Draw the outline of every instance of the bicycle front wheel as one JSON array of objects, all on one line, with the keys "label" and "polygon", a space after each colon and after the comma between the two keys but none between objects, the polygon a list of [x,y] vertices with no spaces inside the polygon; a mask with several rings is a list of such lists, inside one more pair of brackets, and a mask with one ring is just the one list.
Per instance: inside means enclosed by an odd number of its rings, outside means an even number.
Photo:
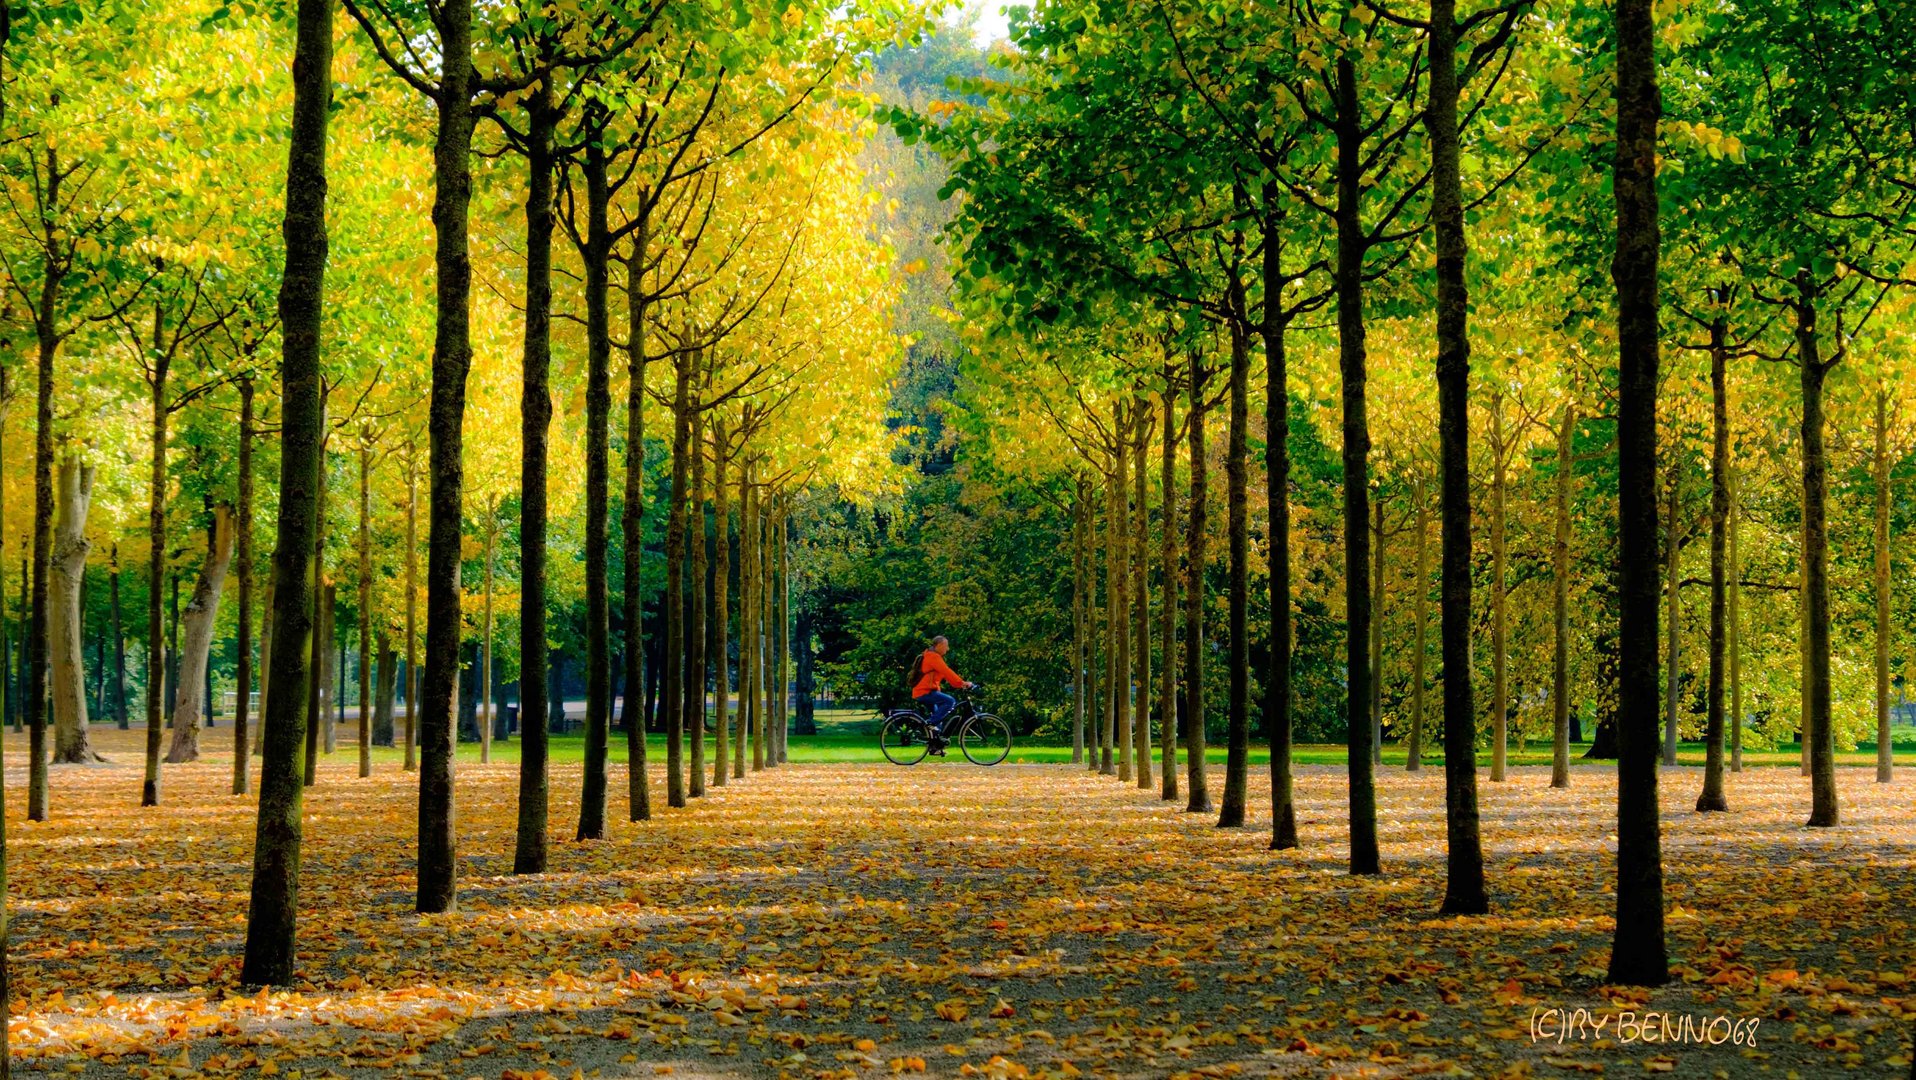
[{"label": "bicycle front wheel", "polygon": [[880,733],[881,750],[889,762],[899,765],[914,765],[923,760],[929,749],[926,726],[920,716],[910,712],[899,712],[892,715],[887,719]]},{"label": "bicycle front wheel", "polygon": [[961,750],[968,761],[981,766],[993,766],[1005,760],[1011,750],[1012,734],[1007,723],[995,715],[981,713],[972,718],[961,731],[959,739]]}]

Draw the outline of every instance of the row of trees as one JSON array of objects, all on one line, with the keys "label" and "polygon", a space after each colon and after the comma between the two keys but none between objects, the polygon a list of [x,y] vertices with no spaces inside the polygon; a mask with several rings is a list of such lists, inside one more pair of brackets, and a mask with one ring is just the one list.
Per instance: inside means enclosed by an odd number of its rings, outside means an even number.
[{"label": "row of trees", "polygon": [[[1910,457],[1898,422],[1909,325],[1902,273],[1916,226],[1903,180],[1916,156],[1895,72],[1909,66],[1907,13],[1879,5],[1748,5],[1681,12],[1654,34],[1648,7],[1538,3],[1314,6],[1055,0],[1018,23],[1000,75],[958,85],[989,100],[894,111],[896,130],[939,148],[951,162],[962,303],[978,362],[958,386],[1004,473],[1073,492],[1078,686],[1074,729],[1103,769],[1148,785],[1154,697],[1167,798],[1177,797],[1175,740],[1188,747],[1188,808],[1211,809],[1203,767],[1211,587],[1222,593],[1226,766],[1218,823],[1244,822],[1252,709],[1253,522],[1269,587],[1261,722],[1272,744],[1273,846],[1297,844],[1289,757],[1300,699],[1338,699],[1350,757],[1351,871],[1379,873],[1374,782],[1387,647],[1376,617],[1393,595],[1386,554],[1409,525],[1396,590],[1409,598],[1410,761],[1442,734],[1450,831],[1449,912],[1488,908],[1476,806],[1478,723],[1487,712],[1494,779],[1503,780],[1512,688],[1512,591],[1529,592],[1529,651],[1550,666],[1528,697],[1549,703],[1558,784],[1568,784],[1569,720],[1591,702],[1598,752],[1619,757],[1619,927],[1613,979],[1663,980],[1656,765],[1680,733],[1683,587],[1707,590],[1706,767],[1699,810],[1727,808],[1723,774],[1753,707],[1758,739],[1802,730],[1815,826],[1838,823],[1836,686],[1876,707],[1849,710],[1844,742],[1874,729],[1888,780],[1893,524],[1903,515],[1892,485]],[[1871,443],[1851,472],[1851,602],[1871,615],[1843,637],[1859,661],[1833,663],[1826,387],[1833,384]],[[1344,653],[1336,680],[1300,689],[1292,657],[1329,616]],[[1488,623],[1489,708],[1479,708],[1473,642]],[[1432,561],[1437,579],[1437,663],[1423,649]],[[1316,484],[1324,444],[1339,446],[1333,500]],[[1224,527],[1211,524],[1212,466],[1222,459]],[[1441,686],[1439,716],[1424,719],[1426,680]],[[1153,471],[1160,505],[1155,542],[1148,515]],[[1772,380],[1783,371],[1796,386],[1787,407]],[[1261,442],[1265,484],[1253,488],[1253,448]]]},{"label": "row of trees", "polygon": [[[585,659],[586,751],[579,839],[605,836],[612,725],[628,730],[631,819],[650,817],[644,702],[651,698],[667,738],[666,799],[672,806],[784,757],[789,514],[808,486],[824,483],[852,497],[886,481],[888,436],[880,419],[899,344],[890,327],[893,260],[863,162],[862,57],[916,25],[893,6],[745,5],[709,10],[654,3],[450,5],[302,2],[293,26],[255,5],[127,3],[29,8],[9,28],[5,234],[7,339],[38,345],[25,371],[7,355],[8,386],[36,385],[34,481],[5,488],[33,525],[24,686],[33,817],[49,812],[45,730],[57,731],[58,761],[90,758],[79,593],[94,546],[144,564],[143,692],[148,740],[143,802],[159,803],[163,763],[197,758],[215,641],[234,643],[234,793],[247,791],[249,750],[261,757],[259,830],[244,977],[282,983],[293,975],[303,791],[335,736],[320,707],[334,642],[357,642],[360,775],[371,772],[371,745],[401,738],[420,779],[419,909],[444,911],[455,903],[453,748],[462,667],[468,695],[490,702],[496,645],[520,688],[519,873],[546,869],[550,651],[576,641]],[[200,534],[169,700],[165,582],[194,532]],[[475,733],[485,748],[497,726],[484,703]],[[613,716],[616,659],[626,688],[624,717]],[[708,686],[716,738],[707,761]]]}]

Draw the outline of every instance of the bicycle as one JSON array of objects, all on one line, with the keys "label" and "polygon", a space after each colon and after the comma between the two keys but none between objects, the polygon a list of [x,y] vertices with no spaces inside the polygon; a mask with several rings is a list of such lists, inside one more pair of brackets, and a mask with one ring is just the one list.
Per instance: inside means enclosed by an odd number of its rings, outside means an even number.
[{"label": "bicycle", "polygon": [[887,716],[880,733],[881,750],[889,761],[898,765],[915,765],[932,753],[941,757],[954,738],[966,759],[975,765],[992,766],[1003,762],[1011,751],[1012,735],[1008,724],[996,715],[981,711],[968,696],[961,696],[959,702],[946,717],[940,730],[933,730],[923,711],[916,706],[896,710]]}]

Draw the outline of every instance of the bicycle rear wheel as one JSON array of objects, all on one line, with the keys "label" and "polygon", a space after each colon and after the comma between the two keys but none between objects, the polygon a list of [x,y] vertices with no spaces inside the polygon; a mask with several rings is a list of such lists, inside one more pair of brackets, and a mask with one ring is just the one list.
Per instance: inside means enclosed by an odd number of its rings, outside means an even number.
[{"label": "bicycle rear wheel", "polygon": [[1012,733],[1007,723],[995,715],[980,713],[967,722],[959,736],[960,747],[965,757],[975,765],[992,766],[1004,761],[1011,749]]},{"label": "bicycle rear wheel", "polygon": [[880,733],[881,750],[889,762],[899,765],[914,765],[923,760],[929,749],[928,730],[921,717],[910,711],[900,711],[888,717]]}]

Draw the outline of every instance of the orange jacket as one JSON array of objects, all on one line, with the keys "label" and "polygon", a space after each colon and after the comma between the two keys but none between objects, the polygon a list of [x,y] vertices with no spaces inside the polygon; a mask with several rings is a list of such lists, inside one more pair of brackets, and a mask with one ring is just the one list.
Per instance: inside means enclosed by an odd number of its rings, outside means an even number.
[{"label": "orange jacket", "polygon": [[951,669],[935,650],[926,650],[922,656],[920,666],[921,674],[919,680],[912,689],[912,697],[915,699],[940,688],[941,683],[948,682],[956,686],[965,685],[966,681]]}]

